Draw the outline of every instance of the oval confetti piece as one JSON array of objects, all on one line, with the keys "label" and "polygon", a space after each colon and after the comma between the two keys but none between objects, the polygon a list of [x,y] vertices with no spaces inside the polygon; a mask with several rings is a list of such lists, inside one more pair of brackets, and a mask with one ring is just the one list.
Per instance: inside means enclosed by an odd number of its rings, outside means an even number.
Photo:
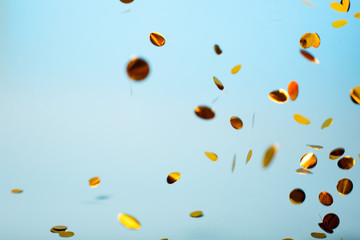
[{"label": "oval confetti piece", "polygon": [[341,12],[347,12],[347,9],[341,4],[337,2],[331,2],[330,5],[331,8],[336,11]]},{"label": "oval confetti piece", "polygon": [[354,158],[350,157],[351,156],[347,156],[342,158],[338,161],[338,166],[340,169],[347,170],[351,169],[355,164],[355,162]]},{"label": "oval confetti piece", "polygon": [[308,52],[304,50],[300,50],[300,54],[301,53],[303,57],[312,62],[316,64],[318,64],[321,62],[313,56],[313,55]]},{"label": "oval confetti piece", "polygon": [[140,58],[134,58],[130,60],[127,66],[127,73],[130,78],[135,81],[141,81],[145,79],[148,75],[150,71],[150,68],[148,64],[144,59]]},{"label": "oval confetti piece", "polygon": [[319,194],[319,199],[320,203],[326,206],[328,206],[332,205],[333,201],[333,197],[327,192],[324,191]]},{"label": "oval confetti piece", "polygon": [[360,104],[360,86],[358,86],[354,88],[350,91],[350,96],[352,101],[356,104]]},{"label": "oval confetti piece", "polygon": [[193,211],[195,212],[191,212],[189,215],[194,218],[198,218],[203,216],[203,212],[201,211]]},{"label": "oval confetti piece", "polygon": [[252,156],[252,150],[249,150],[248,155],[247,153],[246,164],[250,161],[250,160]]},{"label": "oval confetti piece", "polygon": [[360,12],[358,12],[354,14],[354,17],[360,19]]},{"label": "oval confetti piece", "polygon": [[315,48],[318,48],[320,45],[320,38],[318,34],[317,33],[313,33],[314,39],[313,45],[311,45]]},{"label": "oval confetti piece", "polygon": [[236,154],[234,154],[232,166],[232,171],[233,173],[235,168],[236,162]]},{"label": "oval confetti piece", "polygon": [[24,191],[20,189],[14,189],[10,191],[13,193],[16,194],[22,193]]},{"label": "oval confetti piece", "polygon": [[167,178],[167,182],[168,184],[172,184],[176,182],[180,179],[181,175],[181,174],[177,172],[172,172],[174,173],[170,173]]},{"label": "oval confetti piece", "polygon": [[219,45],[215,44],[217,45],[214,45],[214,50],[217,55],[221,55],[222,54],[222,50],[220,49]]},{"label": "oval confetti piece", "polygon": [[123,226],[129,229],[139,230],[141,227],[140,223],[133,217],[129,215],[121,213],[119,213],[117,218]]},{"label": "oval confetti piece", "polygon": [[279,145],[275,144],[273,145],[267,149],[267,150],[264,155],[263,160],[263,164],[262,162],[263,168],[265,168],[269,166],[269,165],[272,161],[277,152],[278,148],[278,146]]},{"label": "oval confetti piece", "polygon": [[233,116],[230,118],[230,122],[233,128],[238,130],[242,129],[243,125],[243,124],[242,120],[239,117]]},{"label": "oval confetti piece", "polygon": [[291,81],[288,86],[288,93],[289,95],[291,100],[294,101],[297,99],[299,91],[299,89],[298,85],[296,81]]},{"label": "oval confetti piece", "polygon": [[347,13],[349,11],[350,7],[350,0],[341,0],[341,2],[340,2],[344,7]]},{"label": "oval confetti piece", "polygon": [[98,177],[94,177],[90,179],[89,182],[89,186],[93,188],[97,187],[100,183],[100,178]]},{"label": "oval confetti piece", "polygon": [[268,96],[270,100],[276,103],[282,104],[286,102],[287,101],[289,96],[288,97],[288,93],[285,90],[281,89],[273,91],[268,95],[270,96]]},{"label": "oval confetti piece", "polygon": [[296,172],[302,175],[308,174],[312,174],[312,172],[308,170],[303,168],[300,168],[296,170]]},{"label": "oval confetti piece", "polygon": [[61,225],[56,225],[58,226],[54,226],[53,225],[52,230],[60,232],[62,231],[66,231],[67,230],[67,226]]},{"label": "oval confetti piece", "polygon": [[313,149],[320,150],[318,149],[323,149],[323,146],[317,145],[306,145],[309,147]]},{"label": "oval confetti piece", "polygon": [[152,44],[159,47],[163,46],[165,43],[165,39],[161,34],[156,32],[152,32],[149,37]]},{"label": "oval confetti piece", "polygon": [[346,25],[348,22],[346,19],[340,19],[335,21],[332,23],[332,26],[335,28],[340,28]]},{"label": "oval confetti piece", "polygon": [[318,239],[326,238],[326,234],[325,233],[313,232],[312,231],[311,236]]},{"label": "oval confetti piece", "polygon": [[344,179],[339,180],[336,187],[337,187],[337,189],[338,193],[342,195],[346,195],[350,193],[351,193],[351,192],[353,188],[353,184],[351,180],[346,178],[342,178]]},{"label": "oval confetti piece", "polygon": [[331,118],[327,118],[329,119],[325,120],[321,127],[321,129],[327,128],[328,127],[333,123],[333,119]]},{"label": "oval confetti piece", "polygon": [[295,240],[291,238],[283,238],[285,239],[281,239],[284,240]]},{"label": "oval confetti piece", "polygon": [[243,65],[236,65],[236,66],[232,68],[231,73],[231,74],[235,74],[239,72],[242,66]]},{"label": "oval confetti piece", "polygon": [[300,46],[305,49],[311,47],[313,45],[314,41],[314,35],[311,33],[305,33],[300,39]]},{"label": "oval confetti piece", "polygon": [[306,197],[305,194],[305,192],[301,189],[297,188],[297,189],[292,190],[289,195],[289,198],[290,200],[293,204],[298,205],[304,202]]},{"label": "oval confetti piece", "polygon": [[133,2],[135,0],[119,0],[123,3],[128,4]]},{"label": "oval confetti piece", "polygon": [[317,158],[314,153],[310,152],[311,153],[308,153],[303,156],[302,157],[300,161],[301,168],[302,167],[306,169],[310,169],[315,167],[317,163]]},{"label": "oval confetti piece", "polygon": [[215,116],[215,112],[210,108],[206,106],[199,106],[195,108],[195,114],[200,118],[207,120],[213,119]]},{"label": "oval confetti piece", "polygon": [[329,158],[332,160],[334,160],[340,157],[344,154],[345,150],[344,148],[337,148],[333,150],[332,150],[329,155]]},{"label": "oval confetti piece", "polygon": [[214,153],[210,152],[205,152],[205,154],[209,159],[213,161],[217,161],[218,160],[218,156]]},{"label": "oval confetti piece", "polygon": [[74,236],[74,232],[68,231],[63,231],[59,233],[60,238],[61,237],[64,237],[65,238]]},{"label": "oval confetti piece", "polygon": [[214,82],[218,88],[219,90],[223,90],[224,88],[224,86],[219,79],[214,76],[213,78]]},{"label": "oval confetti piece", "polygon": [[299,114],[294,114],[294,120],[300,124],[307,125],[311,123],[310,120],[303,116]]}]

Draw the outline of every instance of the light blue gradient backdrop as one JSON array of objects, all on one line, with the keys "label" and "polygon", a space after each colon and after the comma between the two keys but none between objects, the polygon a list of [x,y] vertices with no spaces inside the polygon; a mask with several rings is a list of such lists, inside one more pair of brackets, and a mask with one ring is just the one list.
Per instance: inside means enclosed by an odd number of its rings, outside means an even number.
[{"label": "light blue gradient backdrop", "polygon": [[[360,181],[358,164],[349,171],[338,169],[336,162],[328,159],[329,152],[336,147],[344,147],[347,154],[356,158],[360,151],[359,136],[360,106],[352,103],[349,97],[350,88],[360,85],[359,48],[360,20],[353,17],[354,12],[360,12],[360,2],[352,0],[350,13],[337,13],[330,8],[330,1],[313,0],[316,8],[309,7],[299,0],[246,1],[242,0],[214,1],[136,0],[127,6],[116,0],[0,0],[0,239],[9,240],[57,239],[49,230],[54,225],[65,224],[76,234],[73,239],[85,240],[98,239],[155,239],[168,238],[172,240],[233,239],[310,239],[311,232],[320,230],[317,224],[322,216],[330,212],[338,214],[342,223],[328,239],[356,240],[360,238],[359,219]],[[125,71],[126,64],[134,54],[150,61],[151,73],[144,82],[131,84],[134,93],[131,97],[128,77]],[[320,60],[319,66],[308,62],[299,53],[299,39],[305,32],[317,32],[321,38],[321,47],[308,50]],[[273,90],[286,87],[291,80],[296,80],[300,87],[299,99],[280,105],[271,102],[266,95]],[[324,150],[315,150],[319,162],[312,175],[302,176],[295,173],[302,155],[311,151],[305,144],[323,144]],[[143,228],[139,232],[126,229],[115,219],[119,212],[129,213],[141,222]],[[275,142],[279,143],[279,152],[270,167],[265,170],[261,168],[262,157],[267,147]],[[216,119],[209,121],[200,120],[193,112],[194,107],[201,104],[211,105],[216,112]],[[337,181],[345,176],[353,180],[354,190],[349,196],[340,196],[336,190]],[[307,193],[306,201],[297,207],[288,201],[289,191],[299,187]],[[149,40],[149,34],[154,31],[163,34],[167,41],[163,48],[154,47]],[[324,207],[317,201],[320,191],[329,191],[334,197],[334,206]],[[216,76],[224,83],[227,93],[213,105],[212,100],[221,94],[212,81],[212,76]],[[233,114],[244,120],[244,129],[235,131],[228,122]],[[298,125],[291,117],[299,112],[313,121],[309,126]],[[171,186],[166,183],[167,174],[174,171],[182,172],[181,180]],[[349,19],[349,23],[341,29],[333,29],[330,23],[339,18]],[[101,184],[95,190],[88,187],[88,178],[101,176]],[[204,210],[204,218],[194,220],[187,215],[193,210]],[[205,157],[204,150],[218,153],[219,162],[212,162]],[[327,117],[334,118],[333,126],[324,130],[319,127]],[[244,66],[237,75],[230,75],[230,69],[239,63]],[[215,42],[221,46],[224,54],[217,56],[213,50]],[[245,166],[246,154],[251,147],[254,153],[251,161]],[[230,173],[234,152],[238,159],[235,172]],[[25,191],[18,196],[10,193],[14,187]],[[251,128],[252,117],[255,112],[255,127]],[[110,196],[104,200],[97,200],[97,196]]]}]

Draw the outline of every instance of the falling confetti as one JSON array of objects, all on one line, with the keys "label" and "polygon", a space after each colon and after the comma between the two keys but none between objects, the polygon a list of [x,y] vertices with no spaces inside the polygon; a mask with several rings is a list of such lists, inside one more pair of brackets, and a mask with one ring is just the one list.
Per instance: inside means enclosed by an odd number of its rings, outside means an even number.
[{"label": "falling confetti", "polygon": [[335,28],[340,28],[346,25],[348,22],[346,19],[340,19],[335,21],[332,23],[332,26]]},{"label": "falling confetti", "polygon": [[263,168],[267,168],[272,161],[277,152],[278,148],[278,146],[279,145],[275,144],[273,145],[267,149],[267,150],[264,155],[263,159],[263,163],[262,164]]},{"label": "falling confetti", "polygon": [[350,7],[350,0],[341,0],[341,4],[343,5],[347,12],[349,11]]},{"label": "falling confetti", "polygon": [[320,239],[325,238],[326,238],[326,234],[325,233],[313,232],[311,234],[312,237]]},{"label": "falling confetti", "polygon": [[335,229],[339,226],[340,220],[337,215],[333,213],[330,213],[324,216],[322,223],[319,223],[320,228],[327,232],[328,233],[333,233],[333,229]]},{"label": "falling confetti", "polygon": [[123,3],[128,4],[133,2],[135,0],[119,0]]},{"label": "falling confetti", "polygon": [[58,225],[53,227],[49,230],[54,233],[59,233],[67,230],[67,226],[62,225]]},{"label": "falling confetti", "polygon": [[215,116],[215,112],[210,108],[206,106],[199,106],[195,108],[195,114],[200,118],[207,120],[213,119]]},{"label": "falling confetti", "polygon": [[194,218],[198,218],[203,216],[203,212],[201,211],[193,211],[195,212],[191,212],[189,215]]},{"label": "falling confetti", "polygon": [[330,193],[324,191],[319,194],[319,199],[320,203],[326,206],[328,206],[332,205],[333,202],[333,198]]},{"label": "falling confetti", "polygon": [[121,213],[117,215],[117,217],[121,224],[125,227],[129,229],[139,230],[141,227],[140,223],[133,217],[129,215]]},{"label": "falling confetti", "polygon": [[59,233],[59,236],[62,237],[66,238],[74,236],[74,232],[68,231],[63,231]]},{"label": "falling confetti", "polygon": [[148,75],[150,71],[150,68],[148,64],[144,59],[138,58],[132,58],[134,59],[130,60],[127,66],[127,73],[130,78],[131,79],[135,81],[141,81],[145,79]]},{"label": "falling confetti", "polygon": [[97,187],[100,183],[100,178],[98,177],[94,177],[90,179],[89,182],[89,186],[93,188]]},{"label": "falling confetti", "polygon": [[338,159],[340,157],[345,153],[345,149],[343,148],[337,148],[333,150],[332,150],[329,155],[329,158],[332,160]]},{"label": "falling confetti", "polygon": [[217,161],[218,160],[218,156],[214,153],[210,152],[205,152],[205,154],[209,159],[213,161]]},{"label": "falling confetti", "polygon": [[300,46],[305,49],[311,47],[313,45],[314,41],[314,35],[311,33],[305,33],[300,39]]},{"label": "falling confetti", "polygon": [[177,172],[173,172],[169,174],[167,178],[167,182],[168,184],[172,184],[176,182],[180,179],[181,175],[181,174]]},{"label": "falling confetti", "polygon": [[340,169],[347,170],[351,169],[355,164],[355,159],[349,156],[348,156],[341,158],[338,162],[338,166]]},{"label": "falling confetti", "polygon": [[350,91],[350,96],[352,101],[356,104],[360,104],[360,86],[358,86],[354,88]]},{"label": "falling confetti", "polygon": [[165,43],[165,39],[161,34],[156,32],[152,32],[149,37],[152,44],[159,47],[163,46]]},{"label": "falling confetti", "polygon": [[295,171],[298,173],[302,175],[311,174],[312,174],[312,172],[306,169],[302,168],[299,168]]},{"label": "falling confetti", "polygon": [[339,194],[343,195],[347,195],[351,192],[353,188],[353,184],[351,180],[346,178],[342,178],[344,179],[339,180],[337,184],[337,190]]},{"label": "falling confetti", "polygon": [[317,163],[317,158],[314,153],[310,152],[308,153],[303,156],[302,157],[300,161],[300,166],[306,169],[310,169],[315,167]]},{"label": "falling confetti", "polygon": [[236,154],[234,154],[232,166],[232,171],[233,173],[235,168],[236,162]]},{"label": "falling confetti", "polygon": [[288,86],[288,93],[289,95],[291,100],[294,101],[297,99],[299,91],[299,89],[298,85],[296,81],[291,81]]},{"label": "falling confetti", "polygon": [[330,5],[331,8],[336,11],[341,12],[347,12],[347,10],[344,5],[336,2],[331,2]]},{"label": "falling confetti", "polygon": [[311,121],[305,117],[299,114],[294,114],[293,116],[295,121],[299,123],[300,124],[307,125],[311,123]]},{"label": "falling confetti", "polygon": [[239,72],[242,66],[243,65],[236,65],[236,66],[232,68],[231,73],[231,74],[235,74]]},{"label": "falling confetti", "polygon": [[233,116],[230,118],[230,122],[233,128],[238,130],[242,129],[243,125],[243,124],[242,120],[239,117]]},{"label": "falling confetti", "polygon": [[358,12],[354,14],[354,17],[360,19],[360,12]]},{"label": "falling confetti", "polygon": [[305,192],[301,189],[297,188],[297,189],[292,190],[289,195],[289,198],[290,200],[293,204],[298,205],[304,202],[306,197],[305,194]]},{"label": "falling confetti", "polygon": [[316,145],[306,145],[309,147],[313,149],[319,150],[324,148],[322,147],[324,146]]},{"label": "falling confetti", "polygon": [[329,119],[325,120],[321,127],[321,129],[327,128],[328,127],[333,123],[333,119],[331,118],[327,118]]},{"label": "falling confetti", "polygon": [[224,86],[220,80],[214,76],[213,79],[214,83],[215,83],[219,90],[223,90],[224,88]]},{"label": "falling confetti", "polygon": [[19,189],[14,189],[10,191],[15,194],[19,194],[23,192],[23,190]]},{"label": "falling confetti", "polygon": [[321,43],[320,37],[317,33],[313,33],[314,39],[314,41],[312,47],[317,48],[320,46],[320,41]]},{"label": "falling confetti", "polygon": [[316,7],[316,5],[311,2],[306,0],[302,0],[303,3],[311,7]]},{"label": "falling confetti", "polygon": [[279,90],[272,91],[269,95],[270,96],[268,96],[270,100],[276,103],[282,104],[286,102],[287,101],[289,97],[288,93],[284,90],[283,89],[279,89]]},{"label": "falling confetti", "polygon": [[249,150],[249,151],[246,158],[246,164],[249,162],[252,156],[252,150]]},{"label": "falling confetti", "polygon": [[214,45],[214,50],[217,55],[221,55],[222,54],[222,50],[220,49],[219,45],[215,44],[217,45]]},{"label": "falling confetti", "polygon": [[312,62],[316,64],[318,64],[321,62],[313,56],[313,55],[308,52],[304,50],[300,50],[300,52],[303,56],[303,57]]}]

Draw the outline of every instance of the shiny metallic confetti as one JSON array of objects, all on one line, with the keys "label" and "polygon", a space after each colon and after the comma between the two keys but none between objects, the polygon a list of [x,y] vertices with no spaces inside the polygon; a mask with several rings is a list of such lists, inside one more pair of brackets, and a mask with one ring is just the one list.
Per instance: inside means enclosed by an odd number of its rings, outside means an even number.
[{"label": "shiny metallic confetti", "polygon": [[156,32],[152,32],[149,37],[152,44],[159,47],[163,46],[165,43],[165,39],[161,34]]},{"label": "shiny metallic confetti", "polygon": [[209,159],[213,161],[217,161],[218,160],[218,156],[214,153],[210,152],[205,152],[205,154]]},{"label": "shiny metallic confetti", "polygon": [[207,120],[213,119],[215,116],[215,112],[210,108],[206,106],[199,106],[195,108],[195,114],[200,118]]},{"label": "shiny metallic confetti", "polygon": [[145,79],[148,75],[150,71],[150,68],[148,64],[144,59],[140,58],[134,58],[130,60],[127,66],[127,73],[130,78],[131,79],[135,81],[141,81]]},{"label": "shiny metallic confetti", "polygon": [[195,212],[191,212],[189,215],[194,218],[198,218],[203,216],[203,212],[201,211],[193,211]]},{"label": "shiny metallic confetti", "polygon": [[266,151],[263,158],[263,162],[262,164],[263,168],[267,168],[272,161],[276,154],[278,150],[278,146],[279,145],[275,144],[271,146],[270,146]]},{"label": "shiny metallic confetti", "polygon": [[288,93],[289,95],[291,100],[294,101],[297,99],[299,91],[299,89],[298,85],[296,81],[291,81],[288,86]]},{"label": "shiny metallic confetti", "polygon": [[59,233],[67,230],[67,226],[62,225],[58,225],[53,227],[49,230],[54,233]]},{"label": "shiny metallic confetti", "polygon": [[219,45],[215,44],[217,45],[214,45],[214,50],[217,55],[221,55],[222,54],[222,50],[220,49]]},{"label": "shiny metallic confetti", "polygon": [[235,74],[239,72],[242,66],[243,65],[237,65],[233,67],[231,71],[231,74]]},{"label": "shiny metallic confetti", "polygon": [[319,223],[320,228],[327,232],[328,233],[333,233],[333,229],[337,228],[339,226],[340,220],[337,215],[333,213],[330,213],[324,216],[322,223]]},{"label": "shiny metallic confetti", "polygon": [[68,231],[63,231],[59,233],[59,236],[65,238],[71,237],[74,236],[74,232]]},{"label": "shiny metallic confetti", "polygon": [[306,197],[305,194],[305,192],[301,189],[297,188],[297,189],[292,190],[289,195],[289,198],[292,203],[296,205],[300,204],[304,202]]},{"label": "shiny metallic confetti", "polygon": [[295,121],[299,123],[300,124],[307,125],[311,123],[311,121],[305,117],[299,114],[294,114],[293,116]]},{"label": "shiny metallic confetti", "polygon": [[224,86],[220,80],[214,76],[213,79],[214,83],[215,83],[219,90],[223,90],[224,88]]},{"label": "shiny metallic confetti", "polygon": [[354,14],[354,17],[360,19],[360,12],[358,12]]},{"label": "shiny metallic confetti", "polygon": [[312,174],[312,172],[306,169],[302,168],[299,168],[295,171],[298,173],[302,175],[308,174]]},{"label": "shiny metallic confetti", "polygon": [[301,53],[303,57],[312,62],[316,64],[318,64],[321,62],[313,56],[313,55],[308,52],[304,50],[300,50],[300,54]]},{"label": "shiny metallic confetti", "polygon": [[233,128],[238,130],[242,129],[243,125],[243,124],[242,120],[239,117],[233,116],[230,118],[230,122]]},{"label": "shiny metallic confetti", "polygon": [[308,153],[302,156],[301,160],[300,161],[300,166],[306,169],[310,169],[315,167],[317,163],[317,158],[315,154],[311,152]]},{"label": "shiny metallic confetti", "polygon": [[356,86],[358,87],[354,87],[350,92],[350,96],[352,101],[356,104],[360,104],[360,86]]},{"label": "shiny metallic confetti", "polygon": [[133,2],[135,0],[119,0],[123,3],[128,4]]},{"label": "shiny metallic confetti", "polygon": [[89,186],[93,188],[97,187],[100,183],[100,178],[98,177],[94,177],[90,179],[89,182]]},{"label": "shiny metallic confetti", "polygon": [[315,238],[320,239],[326,238],[326,234],[325,233],[313,232],[312,231],[311,236]]},{"label": "shiny metallic confetti", "polygon": [[311,47],[313,45],[314,41],[314,35],[311,33],[305,33],[300,39],[300,46],[305,49]]},{"label": "shiny metallic confetti", "polygon": [[169,174],[167,178],[167,182],[168,184],[172,184],[176,182],[180,179],[181,175],[181,174],[177,172],[173,172]]},{"label": "shiny metallic confetti", "polygon": [[324,191],[319,194],[319,199],[320,203],[326,206],[329,206],[333,204],[333,198],[330,193]]},{"label": "shiny metallic confetti", "polygon": [[340,19],[335,21],[332,23],[332,26],[335,28],[340,28],[344,26],[348,23],[348,20],[344,19]]},{"label": "shiny metallic confetti", "polygon": [[246,160],[246,164],[249,162],[252,156],[252,150],[250,149],[247,155]]},{"label": "shiny metallic confetti", "polygon": [[236,154],[234,154],[232,166],[232,171],[233,173],[235,168],[236,162]]},{"label": "shiny metallic confetti", "polygon": [[327,128],[328,127],[333,123],[333,119],[331,118],[329,118],[325,120],[321,127],[321,129]]},{"label": "shiny metallic confetti", "polygon": [[334,160],[340,157],[345,153],[345,149],[343,148],[337,148],[333,150],[332,150],[329,155],[329,158],[332,160]]},{"label": "shiny metallic confetti", "polygon": [[307,146],[313,149],[320,150],[318,149],[323,149],[323,146],[317,145],[310,145],[308,144]]},{"label": "shiny metallic confetti", "polygon": [[338,167],[344,170],[348,170],[352,168],[355,164],[355,159],[349,156],[348,156],[341,158],[338,162]]},{"label": "shiny metallic confetti", "polygon": [[24,191],[20,189],[14,189],[10,191],[13,193],[16,194],[22,193]]},{"label": "shiny metallic confetti", "polygon": [[351,180],[346,178],[342,178],[344,179],[339,180],[336,187],[337,187],[337,189],[338,193],[342,195],[346,195],[350,193],[351,193],[351,192],[353,188],[353,184]]},{"label": "shiny metallic confetti", "polygon": [[312,47],[317,48],[320,46],[320,41],[321,43],[320,37],[317,33],[313,33],[314,39],[314,41]]},{"label": "shiny metallic confetti", "polygon": [[129,215],[121,213],[120,212],[117,217],[121,224],[125,227],[129,229],[138,230],[142,227],[141,226],[139,222],[133,217]]},{"label": "shiny metallic confetti", "polygon": [[270,100],[276,103],[282,104],[286,102],[287,101],[289,97],[288,93],[284,90],[283,89],[279,89],[279,90],[272,91],[269,95],[270,96],[268,96]]}]

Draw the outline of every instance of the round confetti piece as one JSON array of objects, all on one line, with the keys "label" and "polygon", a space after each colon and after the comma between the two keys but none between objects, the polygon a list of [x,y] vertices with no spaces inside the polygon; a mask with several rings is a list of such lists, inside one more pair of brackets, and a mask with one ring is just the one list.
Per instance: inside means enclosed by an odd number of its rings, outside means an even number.
[{"label": "round confetti piece", "polygon": [[14,189],[10,191],[13,193],[16,194],[22,193],[24,191],[20,189]]},{"label": "round confetti piece", "polygon": [[233,128],[238,130],[242,129],[243,125],[243,124],[242,120],[239,117],[233,116],[230,118],[230,122]]},{"label": "round confetti piece", "polygon": [[98,177],[94,177],[90,179],[89,182],[89,186],[93,188],[97,187],[100,183],[100,178]]},{"label": "round confetti piece", "polygon": [[350,157],[351,156],[347,156],[342,158],[338,161],[338,167],[344,170],[348,170],[352,168],[355,164],[355,162],[354,158]]},{"label": "round confetti piece", "polygon": [[66,231],[67,230],[67,226],[61,225],[55,225],[57,226],[53,226],[52,229],[56,231]]},{"label": "round confetti piece", "polygon": [[317,158],[315,154],[311,152],[309,153],[308,153],[302,156],[302,157],[300,161],[301,168],[302,167],[306,169],[310,169],[315,167],[317,163]]},{"label": "round confetti piece", "polygon": [[220,80],[214,76],[213,78],[214,82],[218,88],[219,90],[223,90],[224,88],[224,86]]},{"label": "round confetti piece", "polygon": [[306,197],[305,194],[305,192],[301,189],[297,188],[297,189],[292,190],[289,195],[289,198],[290,200],[293,204],[298,205],[304,202]]},{"label": "round confetti piece", "polygon": [[321,129],[327,128],[328,127],[333,123],[333,119],[331,118],[327,118],[329,119],[325,120],[321,127]]},{"label": "round confetti piece", "polygon": [[130,78],[135,81],[141,81],[145,79],[148,75],[150,71],[150,68],[148,64],[144,59],[140,58],[132,58],[134,59],[130,60],[127,66],[127,73]]},{"label": "round confetti piece", "polygon": [[263,168],[267,168],[272,161],[276,154],[278,149],[278,145],[277,144],[273,144],[275,145],[270,146],[266,151],[263,158],[263,162],[262,164]]},{"label": "round confetti piece", "polygon": [[294,101],[297,99],[299,91],[299,89],[298,85],[296,81],[291,81],[288,86],[288,93],[289,95],[291,100]]},{"label": "round confetti piece", "polygon": [[319,150],[324,148],[322,147],[324,146],[316,145],[306,145],[309,147],[313,149]]},{"label": "round confetti piece", "polygon": [[332,23],[332,26],[335,28],[340,28],[346,25],[348,22],[346,19],[340,19],[335,21]]},{"label": "round confetti piece", "polygon": [[324,191],[319,194],[319,199],[320,203],[326,206],[328,206],[332,205],[333,201],[333,197],[327,192]]},{"label": "round confetti piece", "polygon": [[311,45],[315,48],[318,48],[320,45],[320,38],[318,34],[317,33],[313,33],[314,39],[313,45]]},{"label": "round confetti piece", "polygon": [[199,106],[195,108],[195,114],[200,118],[207,120],[213,119],[215,116],[215,112],[210,108],[206,106]]},{"label": "round confetti piece", "polygon": [[163,46],[165,43],[165,39],[161,34],[156,32],[152,32],[149,37],[152,44],[159,47]]},{"label": "round confetti piece", "polygon": [[308,174],[312,174],[312,172],[306,169],[302,168],[299,168],[295,171],[298,173],[302,175]]},{"label": "round confetti piece", "polygon": [[250,149],[247,155],[246,160],[246,164],[249,162],[252,156],[252,150]]},{"label": "round confetti piece", "polygon": [[305,117],[299,114],[294,114],[293,116],[295,121],[299,123],[300,124],[307,125],[311,123],[311,121]]},{"label": "round confetti piece", "polygon": [[344,154],[345,150],[344,148],[337,148],[333,150],[332,150],[329,155],[329,158],[332,160],[338,159],[340,157]]},{"label": "round confetti piece", "polygon": [[74,236],[74,232],[68,231],[63,231],[59,233],[60,238],[61,237],[64,237],[65,238]]},{"label": "round confetti piece", "polygon": [[336,11],[341,12],[347,12],[347,10],[344,5],[341,4],[337,2],[331,2],[330,5],[331,8]]},{"label": "round confetti piece", "polygon": [[121,213],[120,212],[117,217],[121,224],[125,227],[129,229],[138,230],[142,227],[141,226],[139,222],[133,217],[129,215]]},{"label": "round confetti piece", "polygon": [[205,154],[209,159],[213,161],[217,161],[218,160],[218,156],[214,153],[210,152],[205,152]]},{"label": "round confetti piece", "polygon": [[220,49],[219,45],[215,44],[217,45],[214,45],[214,50],[217,55],[221,55],[222,54],[222,50]]},{"label": "round confetti piece", "polygon": [[242,66],[243,65],[237,65],[233,67],[231,71],[231,74],[235,74],[239,72]]},{"label": "round confetti piece", "polygon": [[339,194],[343,195],[347,195],[351,192],[353,188],[353,184],[351,180],[346,178],[342,178],[344,179],[339,180],[337,184],[337,190]]},{"label": "round confetti piece", "polygon": [[326,234],[325,233],[313,232],[311,234],[312,237],[320,239],[325,238],[326,238]]},{"label": "round confetti piece", "polygon": [[305,33],[300,39],[300,46],[305,49],[311,47],[313,45],[314,41],[314,35],[311,33]]},{"label": "round confetti piece", "polygon": [[330,213],[326,215],[325,216],[323,219],[323,223],[327,228],[332,230],[337,228],[339,225],[340,221],[339,217],[335,214],[334,213]]},{"label": "round confetti piece", "polygon": [[360,12],[358,12],[354,14],[354,17],[360,19]]},{"label": "round confetti piece", "polygon": [[167,182],[168,184],[172,184],[176,182],[180,179],[181,175],[181,174],[177,172],[172,172],[174,173],[170,173],[167,178]]},{"label": "round confetti piece", "polygon": [[270,96],[268,96],[270,100],[276,103],[282,104],[286,102],[287,101],[289,97],[288,93],[284,90],[283,89],[279,89],[279,90],[272,91],[269,95]]},{"label": "round confetti piece", "polygon": [[304,58],[305,58],[309,61],[314,62],[312,63],[318,64],[321,62],[313,56],[313,55],[308,52],[304,50],[300,50],[300,52]]},{"label": "round confetti piece", "polygon": [[201,211],[193,211],[195,212],[191,212],[189,215],[194,218],[198,218],[203,216],[203,212]]},{"label": "round confetti piece", "polygon": [[354,88],[350,91],[350,96],[352,101],[356,104],[360,104],[360,86],[358,86]]}]

